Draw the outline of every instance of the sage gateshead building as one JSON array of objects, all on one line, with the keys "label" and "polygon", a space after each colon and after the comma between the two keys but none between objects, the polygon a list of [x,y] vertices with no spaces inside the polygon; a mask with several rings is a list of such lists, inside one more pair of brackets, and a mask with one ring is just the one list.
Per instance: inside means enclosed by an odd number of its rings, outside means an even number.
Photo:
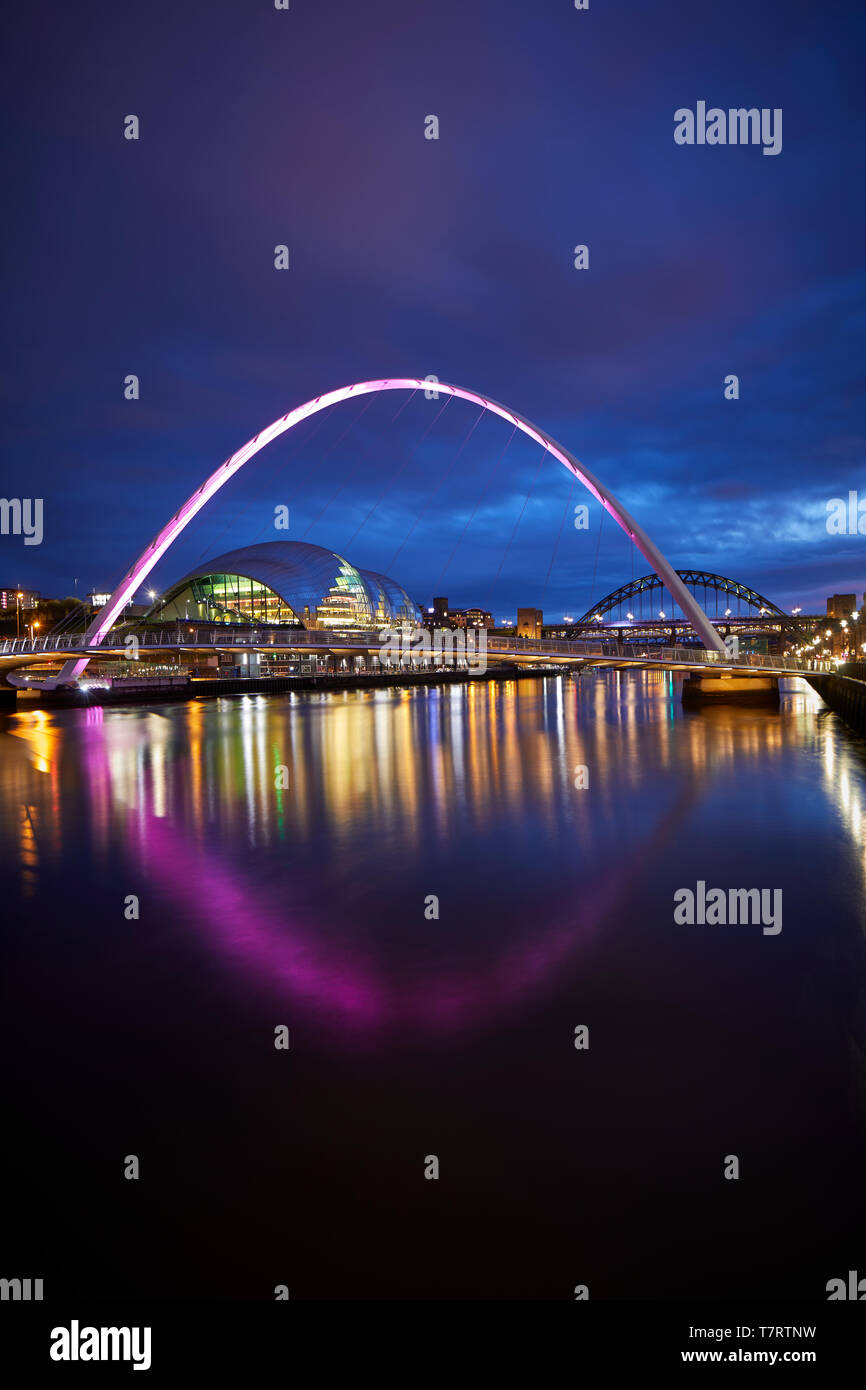
[{"label": "sage gateshead building", "polygon": [[247,623],[336,630],[371,629],[407,623],[415,625],[422,621],[421,611],[399,584],[383,575],[358,568],[333,551],[305,542],[274,541],[240,548],[208,560],[170,586],[146,614],[149,622],[203,621],[228,624]]}]

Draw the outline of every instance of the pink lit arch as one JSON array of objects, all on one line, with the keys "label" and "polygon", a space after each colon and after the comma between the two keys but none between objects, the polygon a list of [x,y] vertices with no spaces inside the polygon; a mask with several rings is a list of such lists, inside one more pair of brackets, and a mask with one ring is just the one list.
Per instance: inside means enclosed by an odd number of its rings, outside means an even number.
[{"label": "pink lit arch", "polygon": [[[415,391],[429,389],[466,400],[501,417],[543,447],[587,488],[632,540],[710,649],[724,653],[724,645],[706,614],[661,552],[610,491],[567,450],[529,421],[504,406],[473,391],[445,383],[432,383],[422,379],[399,378],[368,381],[340,388],[306,402],[268,426],[223,463],[165,524],[96,616],[85,634],[85,644],[98,647],[122,610],[186,525],[241,467],[275,439],[309,417],[351,397],[391,390]],[[51,684],[69,683],[86,668],[88,657],[68,662]]]}]

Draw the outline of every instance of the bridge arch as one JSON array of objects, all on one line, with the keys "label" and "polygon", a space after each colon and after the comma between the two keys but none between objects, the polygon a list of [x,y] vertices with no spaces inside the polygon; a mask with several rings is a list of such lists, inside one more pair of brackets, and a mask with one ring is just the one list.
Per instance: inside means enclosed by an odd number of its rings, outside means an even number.
[{"label": "bridge arch", "polygon": [[[343,387],[317,397],[293,409],[247,442],[204,481],[161,529],[147,548],[143,551],[88,628],[84,640],[88,646],[98,647],[122,610],[183,529],[236,472],[269,443],[314,414],[353,397],[391,390],[415,391],[429,389],[430,383],[422,379],[401,378],[372,380]],[[605,485],[547,433],[498,402],[467,389],[439,381],[435,391],[460,398],[499,416],[546,449],[594,496],[630,538],[671,593],[709,649],[724,653],[724,646],[706,614],[654,543]],[[76,678],[87,665],[88,657],[68,662],[51,684],[66,683]]]},{"label": "bridge arch", "polygon": [[[790,616],[776,604],[742,583],[728,577],[696,569],[675,571],[685,585],[703,586],[728,595],[744,602],[764,615],[781,618],[790,622]],[[653,572],[631,581],[607,595],[574,622],[574,628],[591,627],[596,617],[601,617],[631,600],[652,591],[667,588],[657,573]]]}]

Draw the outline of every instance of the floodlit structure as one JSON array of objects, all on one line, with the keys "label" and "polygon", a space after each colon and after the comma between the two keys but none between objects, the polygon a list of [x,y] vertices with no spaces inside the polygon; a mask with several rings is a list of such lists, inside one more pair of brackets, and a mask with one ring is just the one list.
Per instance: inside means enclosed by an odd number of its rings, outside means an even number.
[{"label": "floodlit structure", "polygon": [[[346,386],[313,398],[285,414],[247,442],[208,477],[165,524],[135,562],[86,631],[86,643],[95,648],[103,642],[117,617],[180,533],[225,483],[269,443],[320,411],[361,395],[395,390],[416,392],[428,389],[428,380],[415,378],[375,379]],[[505,420],[539,445],[568,470],[601,503],[652,566],[710,651],[724,654],[724,644],[708,618],[659,549],[615,497],[590,471],[550,436],[517,413],[488,397],[455,385],[440,382],[436,386],[437,392],[465,400]],[[72,683],[86,667],[89,656],[65,663],[60,673],[45,684],[54,686]]]},{"label": "floodlit structure", "polygon": [[384,626],[420,623],[422,613],[403,588],[392,579],[372,571],[358,569],[338,553],[306,542],[275,541],[239,548],[204,562],[168,588],[147,614],[148,621],[202,620],[207,622],[273,624],[311,629],[368,630]]}]

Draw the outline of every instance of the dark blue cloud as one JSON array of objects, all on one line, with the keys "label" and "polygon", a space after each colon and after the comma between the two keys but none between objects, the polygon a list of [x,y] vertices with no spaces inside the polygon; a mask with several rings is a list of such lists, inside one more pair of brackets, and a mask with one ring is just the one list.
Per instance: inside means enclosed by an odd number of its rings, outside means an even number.
[{"label": "dark blue cloud", "polygon": [[[467,4],[296,5],[287,13],[220,0],[201,8],[159,1],[136,10],[105,3],[20,9],[12,22],[10,71],[0,99],[11,138],[4,172],[6,261],[13,269],[2,377],[6,424],[4,494],[44,496],[47,534],[40,549],[1,538],[2,582],[28,582],[57,593],[112,583],[189,491],[247,437],[303,399],[356,378],[434,373],[491,394],[548,428],[616,491],[673,560],[733,574],[788,605],[820,606],[827,592],[866,587],[861,540],[826,536],[824,503],[859,486],[864,494],[864,115],[860,94],[865,17],[853,2],[825,11],[805,1],[759,0],[743,10],[684,0],[594,6]],[[593,505],[589,534],[570,526],[571,482],[562,470],[537,468],[538,450],[516,440],[493,472],[508,431],[485,419],[454,464],[475,412],[456,402],[422,441],[431,403],[415,401],[394,421],[398,402],[388,396],[359,418],[356,403],[268,451],[205,512],[154,576],[159,586],[209,551],[262,538],[275,502],[292,504],[293,531],[380,569],[395,555],[399,577],[422,599],[442,584],[454,602],[492,603],[499,614],[542,599],[548,612],[577,611],[645,566]],[[673,110],[696,103],[783,108],[783,153],[767,158],[756,148],[679,148],[673,142]],[[125,405],[119,387],[127,371],[141,375],[142,401]],[[129,111],[141,115],[142,140],[123,142],[120,123]],[[291,272],[272,270],[273,245],[291,246]],[[731,371],[741,378],[741,400],[725,402],[721,384]],[[573,270],[575,244],[590,246],[590,271]],[[440,141],[423,140],[423,117],[440,116]]]}]

